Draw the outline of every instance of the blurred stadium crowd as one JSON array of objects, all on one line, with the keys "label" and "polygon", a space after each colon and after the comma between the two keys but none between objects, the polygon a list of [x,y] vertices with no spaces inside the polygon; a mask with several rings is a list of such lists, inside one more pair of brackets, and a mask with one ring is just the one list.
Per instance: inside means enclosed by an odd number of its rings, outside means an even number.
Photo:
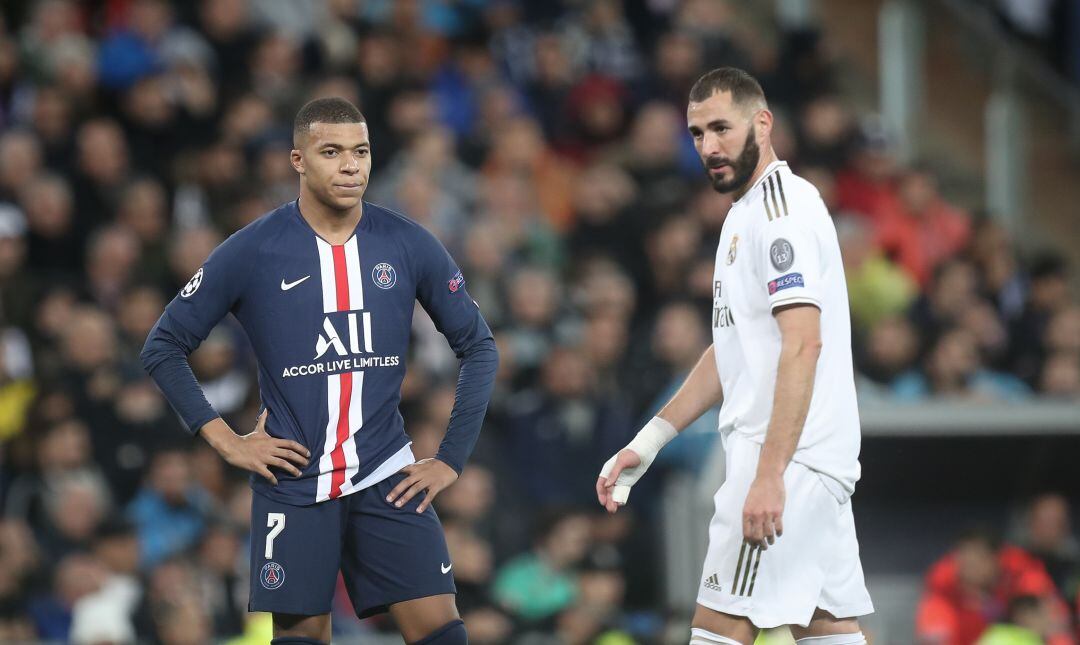
[{"label": "blurred stadium crowd", "polygon": [[996,0],[992,5],[1000,24],[1029,49],[1047,62],[1068,81],[1080,86],[1080,6],[1068,0],[1049,0],[1034,2],[1027,0]]},{"label": "blurred stadium crowd", "polygon": [[[248,485],[202,442],[189,438],[139,365],[138,351],[164,306],[223,237],[298,193],[289,160],[292,116],[307,98],[339,94],[357,103],[369,121],[375,163],[367,199],[399,210],[433,230],[453,252],[496,335],[503,356],[498,388],[473,463],[437,502],[454,558],[460,605],[474,642],[645,643],[687,622],[662,610],[656,513],[659,472],[635,488],[635,505],[612,517],[595,515],[593,487],[599,467],[673,391],[709,342],[713,259],[729,200],[711,191],[684,127],[687,89],[702,71],[723,64],[745,67],[761,80],[776,115],[776,153],[818,186],[837,223],[849,279],[861,397],[868,403],[942,397],[1018,401],[1038,396],[1080,399],[1080,308],[1068,295],[1066,262],[1052,252],[1023,258],[1003,227],[946,199],[932,166],[900,164],[888,135],[849,105],[839,91],[835,60],[815,27],[749,19],[728,2],[513,1],[206,0],[192,3],[157,0],[39,0],[0,7],[0,500],[0,639],[189,643],[266,638],[266,620],[246,618]],[[433,455],[452,407],[456,362],[431,324],[419,314],[402,408],[418,457]],[[210,401],[238,431],[252,427],[259,400],[250,351],[238,327],[223,323],[190,359]],[[665,469],[697,470],[717,435],[706,417],[661,455]],[[384,621],[356,622],[344,600],[334,619],[341,638],[393,629]]]},{"label": "blurred stadium crowd", "polygon": [[1031,500],[1006,534],[1010,541],[1002,541],[1000,531],[981,528],[968,530],[957,539],[953,549],[932,564],[928,570],[915,617],[916,637],[920,645],[935,645],[975,643],[979,645],[1017,645],[1044,643],[1051,645],[1071,645],[1080,637],[1076,620],[1080,612],[1068,604],[1080,602],[1080,545],[1072,528],[1068,499],[1059,493],[1044,493]]}]

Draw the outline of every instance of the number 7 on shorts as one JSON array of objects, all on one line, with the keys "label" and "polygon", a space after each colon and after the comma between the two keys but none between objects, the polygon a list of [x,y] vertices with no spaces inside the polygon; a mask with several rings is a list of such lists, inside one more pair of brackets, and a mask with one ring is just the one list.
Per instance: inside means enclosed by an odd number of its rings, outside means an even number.
[{"label": "number 7 on shorts", "polygon": [[270,530],[266,538],[265,551],[264,555],[267,560],[272,559],[273,555],[273,544],[274,540],[285,528],[285,513],[268,513],[267,526]]}]

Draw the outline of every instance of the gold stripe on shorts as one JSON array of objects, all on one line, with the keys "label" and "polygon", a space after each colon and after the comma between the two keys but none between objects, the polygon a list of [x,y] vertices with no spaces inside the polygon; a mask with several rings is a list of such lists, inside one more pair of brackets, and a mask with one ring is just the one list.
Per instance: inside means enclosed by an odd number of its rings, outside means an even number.
[{"label": "gold stripe on shorts", "polygon": [[747,586],[750,575],[751,563],[755,556],[755,554],[760,555],[760,545],[753,545],[751,547],[746,560],[746,565],[742,576],[742,585],[737,595],[746,596]]},{"label": "gold stripe on shorts", "polygon": [[738,583],[742,568],[744,558],[748,545],[744,540],[740,553],[731,587],[731,592],[734,596],[736,593]]},{"label": "gold stripe on shorts", "polygon": [[760,563],[761,551],[760,547],[755,558],[754,564],[751,576],[750,586],[748,591],[747,596],[752,596],[754,589],[759,566]]}]

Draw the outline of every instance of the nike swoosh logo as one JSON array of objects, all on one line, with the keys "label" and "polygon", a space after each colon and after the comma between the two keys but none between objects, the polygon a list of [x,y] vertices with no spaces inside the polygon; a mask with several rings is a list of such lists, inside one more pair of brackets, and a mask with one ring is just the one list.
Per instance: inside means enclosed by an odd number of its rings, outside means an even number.
[{"label": "nike swoosh logo", "polygon": [[310,278],[310,274],[302,278],[288,284],[283,278],[280,285],[281,291],[286,291],[300,284]]},{"label": "nike swoosh logo", "polygon": [[453,563],[449,564],[451,565],[446,565],[440,564],[440,567],[443,574],[447,574],[452,569],[453,565]]}]

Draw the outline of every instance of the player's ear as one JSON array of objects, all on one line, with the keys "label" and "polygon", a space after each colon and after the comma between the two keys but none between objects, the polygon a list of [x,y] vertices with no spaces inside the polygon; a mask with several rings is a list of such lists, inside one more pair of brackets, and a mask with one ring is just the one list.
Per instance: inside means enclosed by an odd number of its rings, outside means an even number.
[{"label": "player's ear", "polygon": [[767,109],[760,109],[755,115],[753,119],[756,132],[758,138],[766,138],[770,136],[773,124],[773,114]]},{"label": "player's ear", "polygon": [[290,153],[290,162],[296,172],[301,175],[305,175],[304,160],[301,151],[297,149],[292,149]]}]

